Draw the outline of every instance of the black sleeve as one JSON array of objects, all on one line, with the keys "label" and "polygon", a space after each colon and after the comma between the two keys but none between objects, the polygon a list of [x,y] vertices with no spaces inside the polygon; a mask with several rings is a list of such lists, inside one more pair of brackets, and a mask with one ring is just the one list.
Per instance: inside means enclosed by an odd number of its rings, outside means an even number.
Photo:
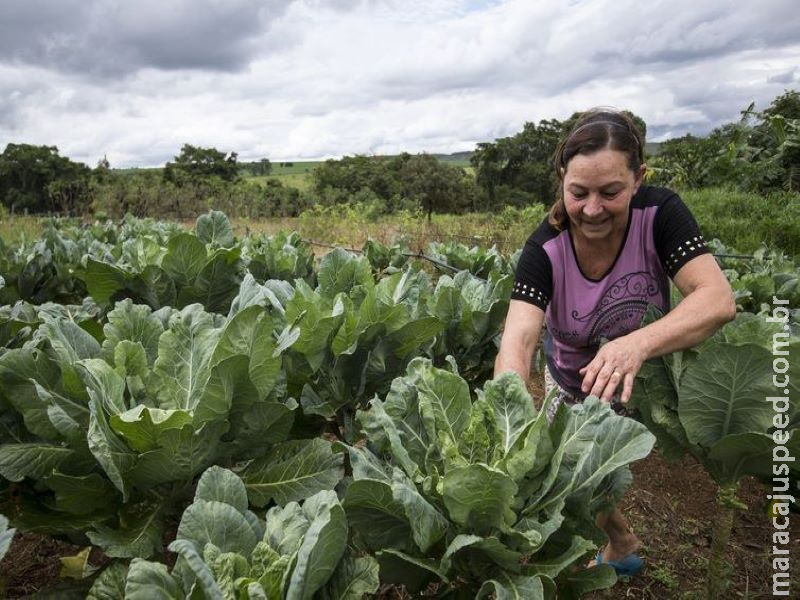
[{"label": "black sleeve", "polygon": [[700,255],[710,253],[696,221],[686,205],[677,194],[673,194],[660,206],[655,216],[653,228],[655,246],[663,268],[670,278],[674,278],[675,274],[690,260]]},{"label": "black sleeve", "polygon": [[548,256],[540,244],[534,241],[532,236],[525,244],[517,266],[515,281],[511,297],[512,300],[520,300],[537,306],[545,311],[552,295],[552,266]]}]

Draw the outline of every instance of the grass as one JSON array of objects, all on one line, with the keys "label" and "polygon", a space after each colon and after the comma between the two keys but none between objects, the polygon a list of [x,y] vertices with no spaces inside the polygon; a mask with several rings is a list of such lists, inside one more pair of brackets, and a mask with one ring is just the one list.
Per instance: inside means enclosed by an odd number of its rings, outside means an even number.
[{"label": "grass", "polygon": [[42,218],[34,216],[16,216],[10,217],[0,212],[0,237],[6,244],[16,244],[23,239],[31,239],[38,236],[42,226]]},{"label": "grass", "polygon": [[697,220],[706,239],[718,238],[738,251],[747,253],[755,251],[764,244],[770,248],[780,248],[796,259],[800,258],[800,194],[783,192],[775,193],[765,196],[721,188],[707,188],[681,192],[681,196]]},{"label": "grass", "polygon": [[305,175],[309,174],[318,166],[325,161],[300,161],[298,162],[277,162],[271,163],[271,176],[299,175],[297,174]]},{"label": "grass", "polygon": [[286,186],[295,188],[301,191],[307,191],[311,189],[312,183],[309,170],[309,173],[291,173],[273,174],[265,176],[246,176],[245,180],[257,183],[265,186],[268,179],[276,179]]}]

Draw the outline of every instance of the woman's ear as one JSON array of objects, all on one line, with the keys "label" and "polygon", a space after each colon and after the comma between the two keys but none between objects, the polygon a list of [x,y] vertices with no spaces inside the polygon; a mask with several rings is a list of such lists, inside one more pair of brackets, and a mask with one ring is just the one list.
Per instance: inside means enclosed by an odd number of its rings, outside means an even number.
[{"label": "woman's ear", "polygon": [[635,176],[634,193],[637,191],[641,184],[644,180],[647,169],[646,164],[641,164]]}]

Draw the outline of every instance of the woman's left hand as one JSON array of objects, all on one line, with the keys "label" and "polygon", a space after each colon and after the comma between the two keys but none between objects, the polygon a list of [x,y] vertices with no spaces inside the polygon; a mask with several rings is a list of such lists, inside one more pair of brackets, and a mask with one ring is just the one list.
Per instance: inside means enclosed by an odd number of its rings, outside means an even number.
[{"label": "woman's left hand", "polygon": [[587,394],[600,397],[605,403],[610,403],[618,387],[622,384],[620,400],[625,405],[629,400],[632,393],[634,380],[644,361],[648,358],[647,353],[643,345],[634,334],[629,334],[608,342],[601,347],[590,363],[578,372],[583,376],[582,391]]}]

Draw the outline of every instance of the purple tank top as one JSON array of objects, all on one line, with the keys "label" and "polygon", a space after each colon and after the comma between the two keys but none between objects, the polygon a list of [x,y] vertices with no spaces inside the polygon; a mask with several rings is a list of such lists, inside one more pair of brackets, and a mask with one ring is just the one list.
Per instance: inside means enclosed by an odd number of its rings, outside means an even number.
[{"label": "purple tank top", "polygon": [[545,315],[548,332],[544,341],[548,365],[555,379],[561,387],[574,394],[581,396],[581,377],[578,371],[592,360],[598,349],[602,339],[612,340],[638,329],[647,305],[654,304],[665,312],[669,309],[669,279],[662,267],[653,239],[653,223],[658,207],[651,206],[641,209],[630,210],[628,226],[621,250],[609,272],[599,280],[588,279],[580,270],[567,229],[542,245],[552,264],[553,294]]}]

